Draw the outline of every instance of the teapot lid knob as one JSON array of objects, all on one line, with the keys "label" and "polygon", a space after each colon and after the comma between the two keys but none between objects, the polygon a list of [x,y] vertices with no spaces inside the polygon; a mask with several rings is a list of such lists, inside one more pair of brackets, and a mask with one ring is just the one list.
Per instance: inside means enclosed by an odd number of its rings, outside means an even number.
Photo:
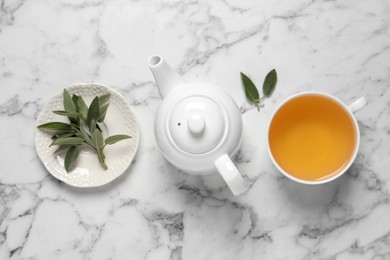
[{"label": "teapot lid knob", "polygon": [[192,135],[196,136],[200,136],[204,131],[206,125],[204,117],[201,115],[199,115],[195,114],[197,115],[193,115],[188,119],[187,124],[190,131]]},{"label": "teapot lid knob", "polygon": [[185,98],[173,105],[168,113],[167,124],[167,134],[172,143],[180,149],[185,152],[193,154],[201,154],[206,153],[214,149],[222,142],[225,135],[228,131],[229,126],[226,113],[222,105],[212,98],[201,95],[193,95]]}]

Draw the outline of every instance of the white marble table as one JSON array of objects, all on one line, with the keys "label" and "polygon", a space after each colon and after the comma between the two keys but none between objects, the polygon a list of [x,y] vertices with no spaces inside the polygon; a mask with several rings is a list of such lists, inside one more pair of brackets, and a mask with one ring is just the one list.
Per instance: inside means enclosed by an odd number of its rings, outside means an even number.
[{"label": "white marble table", "polygon": [[[113,1],[91,0],[86,1],[2,0],[0,7],[0,259],[222,259],[390,259],[390,14],[390,1],[307,1],[254,1],[223,0],[219,1]],[[260,86],[265,74],[275,67],[280,78],[275,92],[259,113],[254,108],[243,114],[244,126],[244,140],[240,154],[236,158],[238,167],[251,183],[250,189],[242,196],[234,197],[219,176],[196,177],[184,174],[166,162],[158,150],[153,135],[153,120],[161,101],[147,64],[147,58],[154,53],[162,54],[188,81],[206,81],[221,85],[241,106],[245,100],[239,77],[239,71],[247,72]],[[90,189],[74,188],[58,181],[47,172],[38,158],[34,146],[35,121],[39,112],[50,97],[67,86],[81,82],[98,82],[109,86],[125,95],[139,121],[141,134],[140,145],[135,161],[124,175],[106,186]],[[270,163],[264,145],[265,125],[271,112],[279,102],[289,95],[304,90],[318,90],[333,94],[348,104],[364,94],[370,104],[356,115],[361,129],[361,147],[356,161],[344,177],[325,185],[308,187],[294,183],[277,172]]]}]

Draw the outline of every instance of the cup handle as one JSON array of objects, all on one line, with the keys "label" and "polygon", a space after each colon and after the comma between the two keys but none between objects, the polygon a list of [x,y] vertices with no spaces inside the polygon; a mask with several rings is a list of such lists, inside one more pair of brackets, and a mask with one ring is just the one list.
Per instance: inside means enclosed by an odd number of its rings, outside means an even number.
[{"label": "cup handle", "polygon": [[227,154],[223,154],[223,155],[219,157],[215,160],[214,164],[220,174],[225,181],[232,192],[235,196],[236,196],[246,191],[247,187],[243,178],[234,164],[230,158]]},{"label": "cup handle", "polygon": [[353,113],[357,112],[363,108],[363,107],[367,105],[367,99],[363,96],[361,97],[348,106],[348,109]]}]

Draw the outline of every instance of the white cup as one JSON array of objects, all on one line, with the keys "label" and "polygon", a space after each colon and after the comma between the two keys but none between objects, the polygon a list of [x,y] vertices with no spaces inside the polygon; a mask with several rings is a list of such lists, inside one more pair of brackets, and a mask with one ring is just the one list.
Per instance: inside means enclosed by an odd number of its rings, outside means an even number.
[{"label": "white cup", "polygon": [[[353,114],[363,108],[367,103],[366,97],[361,97],[351,104],[347,106],[337,98],[331,95],[322,92],[312,91],[307,91],[299,93],[293,95],[284,100],[275,110],[270,118],[267,129],[267,136],[266,140],[268,153],[273,163],[278,170],[290,179],[303,184],[308,184],[313,185],[327,183],[336,179],[345,173],[351,165],[355,159],[358,152],[360,141],[360,134],[358,124]],[[352,156],[346,165],[339,171],[328,178],[323,179],[319,180],[315,180],[309,181],[300,179],[290,174],[281,167],[276,161],[272,154],[271,149],[269,143],[269,132],[272,121],[276,113],[288,102],[296,98],[306,95],[314,95],[324,96],[332,100],[345,110],[349,115],[353,122],[356,136],[356,144]]]}]

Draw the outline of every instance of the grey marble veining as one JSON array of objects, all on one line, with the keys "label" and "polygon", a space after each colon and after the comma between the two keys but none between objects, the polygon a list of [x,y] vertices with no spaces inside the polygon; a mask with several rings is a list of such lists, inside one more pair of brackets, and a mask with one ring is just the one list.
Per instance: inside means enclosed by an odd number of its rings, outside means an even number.
[{"label": "grey marble veining", "polygon": [[[253,1],[222,0],[218,1],[142,1],[0,0],[0,259],[242,259],[390,259],[390,144],[390,3],[386,1],[313,1],[309,0]],[[35,120],[46,101],[65,87],[79,82],[95,82],[105,84],[122,93],[139,119],[141,136],[140,147],[134,162],[123,176],[108,185],[92,189],[76,189],[56,180],[47,172],[37,156],[34,145]],[[153,137],[153,120],[161,101],[147,64],[148,56],[159,53],[188,81],[206,81],[222,86],[243,109],[244,141],[235,162],[251,188],[243,195],[235,198],[218,175],[199,177],[182,173],[167,162],[159,152]],[[294,183],[277,172],[267,156],[264,140],[269,116],[278,103],[291,94],[306,90],[318,90],[335,95],[347,104],[364,95],[369,101],[368,106],[356,114],[361,132],[361,145],[355,162],[344,176],[326,185],[308,186]],[[275,67],[279,77],[276,91],[259,112],[247,107],[239,77],[239,71],[246,72],[259,86],[268,71]]]}]

